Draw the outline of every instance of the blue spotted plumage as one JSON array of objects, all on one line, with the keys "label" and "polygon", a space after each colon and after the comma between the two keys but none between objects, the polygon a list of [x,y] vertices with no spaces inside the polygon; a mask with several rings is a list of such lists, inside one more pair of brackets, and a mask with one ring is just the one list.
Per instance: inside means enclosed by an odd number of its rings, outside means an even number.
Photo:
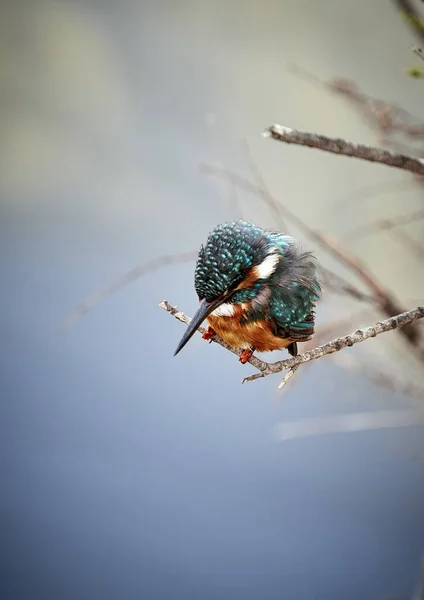
[{"label": "blue spotted plumage", "polygon": [[230,345],[245,350],[239,359],[245,363],[256,349],[260,352],[285,348],[293,355],[297,353],[297,342],[307,341],[313,336],[315,324],[315,306],[320,297],[320,286],[317,280],[315,259],[311,253],[301,251],[296,241],[289,236],[273,231],[267,231],[247,221],[235,221],[219,225],[209,234],[206,244],[200,248],[194,276],[195,289],[201,305],[176,350],[176,355],[187,342],[204,319],[208,320],[209,326],[203,337],[210,338],[215,332]]}]

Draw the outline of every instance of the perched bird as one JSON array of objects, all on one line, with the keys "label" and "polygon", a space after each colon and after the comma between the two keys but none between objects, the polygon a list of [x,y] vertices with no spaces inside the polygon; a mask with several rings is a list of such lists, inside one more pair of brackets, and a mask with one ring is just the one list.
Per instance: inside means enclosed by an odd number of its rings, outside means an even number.
[{"label": "perched bird", "polygon": [[239,359],[244,364],[250,359],[254,351],[263,352],[286,348],[292,356],[297,354],[297,342],[309,341],[314,333],[315,319],[314,308],[320,296],[321,289],[317,280],[315,259],[310,252],[302,252],[293,237],[272,231],[267,231],[249,222],[239,220],[218,225],[209,235],[205,246],[200,247],[195,271],[194,282],[200,306],[182,338],[174,355],[178,354],[206,318],[209,324],[203,335],[203,339],[209,339],[216,333],[233,348],[243,350]]}]

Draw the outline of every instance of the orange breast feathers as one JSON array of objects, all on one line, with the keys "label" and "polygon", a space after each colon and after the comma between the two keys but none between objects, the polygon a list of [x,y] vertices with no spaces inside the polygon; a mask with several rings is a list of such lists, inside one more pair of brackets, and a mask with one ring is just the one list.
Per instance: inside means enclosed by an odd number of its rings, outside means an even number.
[{"label": "orange breast feathers", "polygon": [[278,337],[273,334],[271,326],[269,322],[265,320],[261,320],[254,322],[240,323],[241,318],[246,314],[248,308],[248,304],[222,304],[206,319],[214,331],[227,343],[235,349],[244,349],[253,347],[259,352],[263,352],[285,348],[291,344],[292,340]]}]

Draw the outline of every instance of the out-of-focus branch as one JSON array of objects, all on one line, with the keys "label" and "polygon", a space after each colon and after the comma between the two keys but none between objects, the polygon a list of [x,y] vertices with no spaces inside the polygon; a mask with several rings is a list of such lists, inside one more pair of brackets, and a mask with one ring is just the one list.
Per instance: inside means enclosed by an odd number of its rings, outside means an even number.
[{"label": "out-of-focus branch", "polygon": [[276,223],[280,227],[280,231],[284,231],[286,233],[290,233],[284,219],[277,200],[273,198],[257,165],[253,159],[247,140],[244,140],[244,148],[248,163],[256,184],[258,192],[261,196],[264,203],[268,205],[275,217]]},{"label": "out-of-focus branch", "polygon": [[424,60],[424,50],[422,48],[415,46],[414,45],[412,49],[415,54],[416,54],[422,59]]},{"label": "out-of-focus branch", "polygon": [[317,266],[321,283],[329,290],[336,294],[345,294],[359,301],[374,305],[378,305],[378,302],[372,295],[366,294],[354,286],[339,275],[334,273],[322,265]]},{"label": "out-of-focus branch", "polygon": [[345,210],[347,205],[354,203],[356,207],[359,202],[363,203],[385,194],[391,195],[400,192],[411,191],[416,192],[418,188],[416,178],[412,179],[406,179],[395,182],[386,182],[374,183],[367,185],[355,190],[354,192],[335,200],[330,205],[330,209],[333,213],[336,211]]},{"label": "out-of-focus branch", "polygon": [[[424,305],[417,308],[376,323],[375,325],[360,329],[348,335],[337,338],[320,346],[294,357],[285,360],[272,363],[266,363],[254,357],[248,361],[260,371],[243,379],[243,383],[254,380],[289,369],[293,369],[302,364],[339,351],[344,348],[361,342],[367,339],[404,326],[416,320],[424,317]],[[166,301],[162,301],[159,306],[174,315],[177,319],[186,324],[191,322],[190,318]],[[240,355],[240,351],[235,350],[226,344],[216,334],[211,340],[217,342],[221,345],[235,354]],[[204,332],[200,327],[199,331]]]},{"label": "out-of-focus branch", "polygon": [[[249,192],[260,196],[264,201],[273,211],[276,207],[302,231],[308,236],[319,244],[321,243],[320,234],[311,228],[293,213],[267,192],[266,193],[255,185],[239,175],[227,169],[217,166],[202,164],[200,167],[200,172],[211,175],[218,175],[232,181],[243,189]],[[363,293],[356,287],[328,269],[319,264],[318,268],[324,280],[325,285],[335,292],[341,293],[345,293],[359,300],[373,304],[376,303],[373,297]],[[322,245],[326,247],[325,241],[322,241]]]},{"label": "out-of-focus branch", "polygon": [[411,125],[412,121],[421,121],[419,119],[401,107],[394,105],[373,97],[361,91],[355,82],[346,78],[336,77],[326,81],[321,80],[304,69],[293,64],[290,69],[297,75],[323,89],[326,89],[343,97],[349,101],[355,109],[359,110],[360,113],[372,127],[377,129],[381,136],[383,141],[390,142],[386,137],[397,131],[403,132],[409,134],[408,128],[422,127],[419,125]]},{"label": "out-of-focus branch", "polygon": [[[389,317],[404,312],[403,308],[393,294],[383,288],[365,264],[342,244],[312,228],[281,203],[276,203],[283,214],[312,240],[325,249],[354,273],[366,284],[373,296],[367,296],[350,284],[348,284],[351,289],[341,287],[346,293],[378,306],[383,313]],[[224,176],[228,178],[232,177],[236,183],[245,189],[264,198],[269,206],[270,202],[268,195],[261,194],[256,186],[237,174],[225,169],[208,165],[201,165],[202,172]],[[416,349],[422,337],[413,325],[408,325],[400,330],[412,346]],[[338,276],[332,274],[333,278]]]},{"label": "out-of-focus branch", "polygon": [[379,219],[369,225],[357,228],[350,232],[348,236],[349,239],[358,239],[358,237],[362,237],[384,231],[388,231],[398,227],[401,227],[424,219],[424,209],[420,209],[409,213],[399,215],[391,218]]},{"label": "out-of-focus branch", "polygon": [[172,255],[165,255],[139,265],[129,271],[122,276],[99,289],[92,292],[73,310],[64,318],[61,324],[61,329],[66,329],[83,317],[88,311],[105,298],[115,293],[133,281],[146,274],[168,265],[186,262],[197,259],[198,250],[184,253]]},{"label": "out-of-focus branch", "polygon": [[[354,413],[307,419],[303,419],[298,421],[284,422],[277,425],[275,429],[275,435],[279,441],[286,441],[296,439],[326,435],[359,432],[392,428],[422,426],[424,425],[424,409],[416,408],[418,409],[394,410],[386,410],[373,412],[369,411],[358,413]],[[424,600],[423,596],[414,596],[413,600]]]},{"label": "out-of-focus branch", "polygon": [[388,232],[395,243],[401,243],[405,249],[414,255],[420,260],[424,260],[424,245],[417,241],[407,232],[400,228],[404,226],[418,221],[424,219],[424,210],[420,209],[411,213],[396,216],[396,217],[385,219],[380,219],[369,225],[357,228],[349,233],[347,239],[357,240],[358,238],[373,234],[384,232]]},{"label": "out-of-focus branch", "polygon": [[409,378],[401,378],[397,375],[393,373],[393,368],[385,372],[376,365],[371,363],[368,356],[360,361],[358,356],[351,353],[338,353],[333,356],[335,364],[343,368],[357,373],[362,377],[366,378],[377,386],[395,393],[407,395],[413,398],[417,398],[422,401],[424,398],[424,387],[416,383]]},{"label": "out-of-focus branch", "polygon": [[331,138],[321,135],[299,130],[295,130],[285,126],[274,124],[265,130],[264,137],[270,137],[275,140],[291,144],[295,144],[323,150],[328,152],[342,155],[378,163],[412,172],[417,174],[424,175],[424,160],[408,155],[393,152],[384,149],[351,143],[341,138]]},{"label": "out-of-focus branch", "polygon": [[420,40],[424,41],[424,24],[422,19],[418,12],[415,8],[413,4],[410,0],[394,0],[400,11],[402,15]]},{"label": "out-of-focus branch", "polygon": [[403,246],[413,254],[420,260],[424,260],[424,246],[421,244],[405,231],[401,230],[396,231],[398,232],[388,231],[394,241],[397,243],[401,242]]},{"label": "out-of-focus branch", "polygon": [[[315,75],[296,65],[291,65],[291,70],[295,75],[300,77],[312,84],[342,97],[357,111],[378,134],[378,146],[388,148],[397,153],[423,158],[423,149],[409,142],[424,141],[424,125],[419,118],[397,105],[373,97],[363,92],[355,82],[346,78],[338,77],[327,80],[321,80]],[[411,76],[423,78],[422,69],[413,65],[408,71]],[[414,180],[420,184],[424,184],[424,177],[419,174],[414,174]],[[409,143],[405,144],[400,142],[399,136],[404,137]]]}]

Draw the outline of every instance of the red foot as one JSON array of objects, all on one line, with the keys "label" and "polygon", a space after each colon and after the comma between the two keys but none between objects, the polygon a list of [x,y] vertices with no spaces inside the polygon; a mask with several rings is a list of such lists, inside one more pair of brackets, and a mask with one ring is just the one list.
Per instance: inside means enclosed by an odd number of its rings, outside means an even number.
[{"label": "red foot", "polygon": [[239,361],[243,364],[247,363],[253,355],[254,351],[255,350],[250,349],[246,349],[240,354],[239,359]]},{"label": "red foot", "polygon": [[211,340],[214,335],[215,335],[215,331],[209,326],[207,327],[206,327],[202,335],[202,339],[207,340]]}]

